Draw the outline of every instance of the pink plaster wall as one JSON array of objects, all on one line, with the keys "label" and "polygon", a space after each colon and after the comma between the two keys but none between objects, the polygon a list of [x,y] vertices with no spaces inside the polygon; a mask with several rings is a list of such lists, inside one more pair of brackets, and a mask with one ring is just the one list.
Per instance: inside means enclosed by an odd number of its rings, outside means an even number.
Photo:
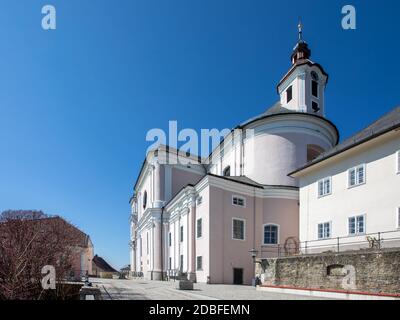
[{"label": "pink plaster wall", "polygon": [[[210,200],[209,209],[209,227],[210,257],[209,275],[212,283],[222,283],[233,284],[233,268],[239,268],[243,269],[243,278],[244,284],[250,284],[254,274],[254,266],[249,252],[253,247],[260,251],[262,246],[263,238],[263,224],[268,223],[274,223],[280,225],[280,242],[283,243],[287,237],[292,236],[298,237],[298,228],[299,224],[298,215],[298,201],[285,199],[271,198],[262,199],[223,190],[216,187],[209,187]],[[232,218],[239,218],[245,220],[245,240],[232,240]],[[232,205],[232,195],[238,195],[246,198],[246,206],[245,208]]]}]

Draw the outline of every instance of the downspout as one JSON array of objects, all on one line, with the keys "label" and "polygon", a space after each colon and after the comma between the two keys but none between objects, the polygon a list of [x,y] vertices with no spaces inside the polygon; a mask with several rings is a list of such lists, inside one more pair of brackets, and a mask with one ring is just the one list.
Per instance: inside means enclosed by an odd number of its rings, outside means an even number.
[{"label": "downspout", "polygon": [[254,195],[253,200],[253,247],[255,250],[256,238],[256,189],[254,186],[253,188]]},{"label": "downspout", "polygon": [[164,207],[162,207],[161,210],[161,220],[160,231],[161,233],[160,238],[161,244],[160,248],[161,262],[161,281],[164,281],[164,263],[163,259],[164,257],[163,250],[164,252],[163,243],[163,219]]}]

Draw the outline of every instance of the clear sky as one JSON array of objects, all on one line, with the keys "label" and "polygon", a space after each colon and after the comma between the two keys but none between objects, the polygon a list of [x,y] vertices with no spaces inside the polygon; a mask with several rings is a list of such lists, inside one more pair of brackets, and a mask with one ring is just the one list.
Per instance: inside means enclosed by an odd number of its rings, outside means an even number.
[{"label": "clear sky", "polygon": [[[117,268],[129,263],[129,198],[149,143],[144,140],[150,128],[167,128],[169,120],[178,120],[178,128],[229,128],[262,112],[277,101],[276,84],[289,68],[291,51],[296,42],[298,17],[302,16],[305,38],[312,50],[312,59],[322,65],[330,75],[326,96],[326,116],[337,125],[343,138],[348,137],[400,103],[399,76],[400,39],[399,0],[363,1],[282,0],[278,1],[257,0],[125,0],[45,0],[0,0],[0,211],[8,209],[40,209],[47,213],[61,215],[89,234],[94,242],[96,252]],[[41,27],[41,7],[50,3],[57,8],[57,30],[45,32]],[[355,5],[357,12],[357,30],[347,32],[341,28],[341,7],[347,4]]]}]

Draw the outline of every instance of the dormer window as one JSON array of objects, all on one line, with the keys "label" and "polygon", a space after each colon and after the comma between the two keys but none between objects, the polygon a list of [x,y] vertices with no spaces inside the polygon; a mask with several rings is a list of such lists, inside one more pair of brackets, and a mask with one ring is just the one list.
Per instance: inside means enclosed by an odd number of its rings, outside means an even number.
[{"label": "dormer window", "polygon": [[287,90],[286,92],[287,96],[287,103],[289,103],[292,99],[293,95],[292,97],[292,86],[290,86]]}]

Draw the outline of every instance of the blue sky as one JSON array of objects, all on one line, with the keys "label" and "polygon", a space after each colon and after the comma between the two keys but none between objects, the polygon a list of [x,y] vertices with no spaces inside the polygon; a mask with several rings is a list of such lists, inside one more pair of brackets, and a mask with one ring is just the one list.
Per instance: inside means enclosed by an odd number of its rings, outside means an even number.
[{"label": "blue sky", "polygon": [[[312,59],[322,65],[330,75],[326,96],[326,116],[337,125],[344,139],[400,103],[399,81],[400,27],[398,19],[400,4],[397,0],[365,1],[330,1],[202,0],[117,0],[45,0],[1,0],[0,25],[0,209],[40,209],[50,214],[60,214],[91,235],[97,253],[107,259],[116,267],[129,263],[129,197],[149,143],[144,140],[150,128],[168,128],[168,120],[178,120],[178,128],[229,128],[260,113],[277,101],[276,84],[290,66],[289,56],[296,41],[298,16],[302,16],[305,38],[312,50]],[[41,7],[50,3],[57,8],[57,31],[44,31],[41,27]],[[357,30],[346,31],[341,28],[341,7],[352,3],[357,9]]]}]

